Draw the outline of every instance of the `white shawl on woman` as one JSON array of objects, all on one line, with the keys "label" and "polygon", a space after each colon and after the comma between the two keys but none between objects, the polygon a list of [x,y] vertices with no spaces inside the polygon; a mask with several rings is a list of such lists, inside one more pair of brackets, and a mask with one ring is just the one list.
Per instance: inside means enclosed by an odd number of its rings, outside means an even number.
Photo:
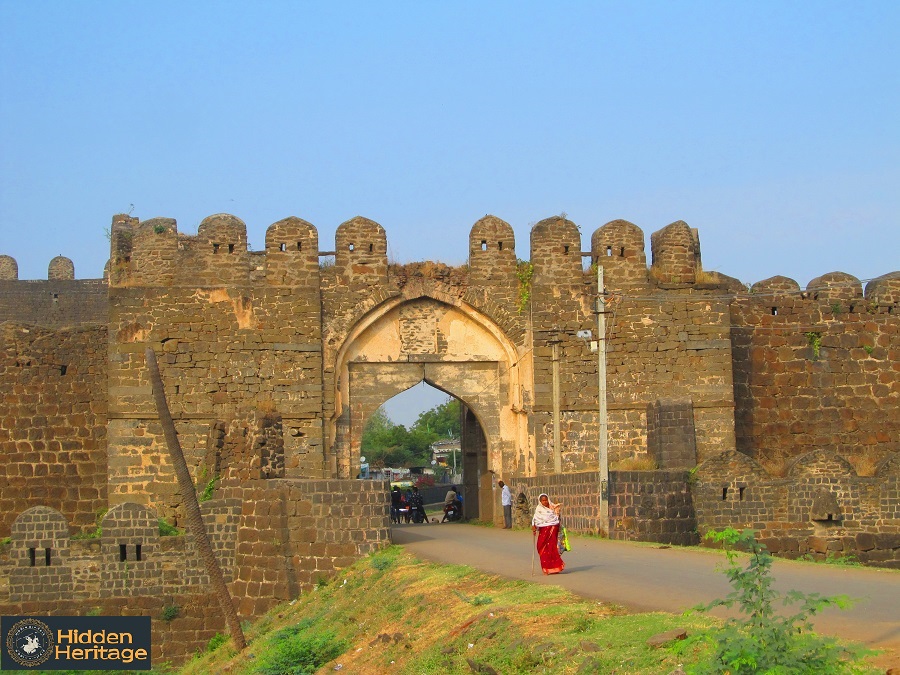
[{"label": "white shawl on woman", "polygon": [[[559,524],[559,515],[555,509],[559,506],[549,500],[549,496],[544,493],[539,496],[538,503],[532,521],[532,525],[539,527],[544,527]],[[541,496],[547,496],[550,507],[545,507],[540,501]]]}]

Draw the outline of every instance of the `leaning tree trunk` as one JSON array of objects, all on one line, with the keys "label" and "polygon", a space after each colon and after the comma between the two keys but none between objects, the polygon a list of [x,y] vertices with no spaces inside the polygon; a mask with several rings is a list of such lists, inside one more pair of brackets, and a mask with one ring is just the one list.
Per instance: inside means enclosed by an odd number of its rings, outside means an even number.
[{"label": "leaning tree trunk", "polygon": [[163,384],[154,350],[150,346],[144,351],[151,379],[153,394],[169,453],[171,457],[186,510],[188,527],[194,536],[197,548],[228,624],[232,640],[238,650],[243,650],[246,646],[244,635],[228,589],[206,532],[195,490],[166,400]]}]

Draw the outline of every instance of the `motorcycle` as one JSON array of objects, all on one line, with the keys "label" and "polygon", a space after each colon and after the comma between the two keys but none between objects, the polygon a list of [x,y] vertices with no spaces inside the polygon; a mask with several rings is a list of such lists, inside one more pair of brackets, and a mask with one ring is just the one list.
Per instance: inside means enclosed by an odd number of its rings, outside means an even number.
[{"label": "motorcycle", "polygon": [[457,501],[444,505],[444,516],[441,522],[452,522],[462,520],[462,513],[461,504]]}]

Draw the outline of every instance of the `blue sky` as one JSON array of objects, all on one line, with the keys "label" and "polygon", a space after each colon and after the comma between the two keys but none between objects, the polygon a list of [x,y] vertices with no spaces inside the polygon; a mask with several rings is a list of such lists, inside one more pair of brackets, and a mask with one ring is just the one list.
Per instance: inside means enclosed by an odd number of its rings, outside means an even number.
[{"label": "blue sky", "polygon": [[98,278],[109,253],[105,232],[114,213],[174,217],[181,231],[192,234],[207,215],[227,211],[246,221],[252,248],[261,250],[267,225],[293,214],[317,226],[322,250],[331,250],[337,225],[360,214],[385,226],[392,260],[464,263],[470,225],[489,212],[514,226],[518,257],[528,258],[530,224],[563,211],[580,226],[584,250],[594,229],[617,217],[633,221],[649,234],[678,219],[699,230],[704,266],[750,283],[781,273],[804,285],[820,274],[840,270],[866,280],[900,268],[900,2],[321,2],[29,2],[0,0],[0,253],[17,258],[21,280],[46,278],[48,261],[59,253],[74,260],[77,278]]}]

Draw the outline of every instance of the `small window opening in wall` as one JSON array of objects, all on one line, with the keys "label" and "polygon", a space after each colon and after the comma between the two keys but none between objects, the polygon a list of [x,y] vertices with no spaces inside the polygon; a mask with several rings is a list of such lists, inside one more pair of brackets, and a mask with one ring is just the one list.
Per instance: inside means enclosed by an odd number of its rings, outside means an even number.
[{"label": "small window opening in wall", "polygon": [[567,245],[565,245],[564,248],[564,254],[568,255],[569,253],[569,248],[571,248]]},{"label": "small window opening in wall", "polygon": [[739,500],[743,502],[744,498],[745,487],[740,487],[739,490]]},{"label": "small window opening in wall", "polygon": [[487,244],[486,240],[482,240],[481,243],[481,249],[482,251],[486,251],[487,249]]},{"label": "small window opening in wall", "polygon": [[53,293],[53,302],[56,303],[58,302],[59,297],[58,293]]},{"label": "small window opening in wall", "polygon": [[279,247],[279,249],[281,252],[285,252],[286,250],[286,245],[285,243],[281,243]]},{"label": "small window opening in wall", "polygon": [[298,251],[302,251],[302,242],[298,241],[296,245],[297,252]]},{"label": "small window opening in wall", "polygon": [[51,548],[45,548],[45,566],[51,566]]},{"label": "small window opening in wall", "polygon": [[137,544],[135,548],[136,555],[135,558],[139,562],[142,558],[142,546],[141,544]]},{"label": "small window opening in wall", "polygon": [[728,487],[723,487],[722,492],[722,500],[727,500]]},{"label": "small window opening in wall", "polygon": [[826,522],[830,522],[834,521],[834,514],[828,513],[827,515]]},{"label": "small window opening in wall", "polygon": [[778,314],[778,308],[776,307],[772,307],[771,310],[771,314],[774,316]]},{"label": "small window opening in wall", "polygon": [[180,385],[175,384],[174,391],[175,394],[179,394],[180,392]]},{"label": "small window opening in wall", "polygon": [[855,305],[850,304],[848,311],[850,313],[854,313],[855,309]]},{"label": "small window opening in wall", "polygon": [[36,548],[29,548],[29,566],[34,567],[36,566]]},{"label": "small window opening in wall", "polygon": [[612,257],[612,248],[611,246],[607,246],[607,248],[606,253],[607,257]]},{"label": "small window opening in wall", "polygon": [[624,257],[625,255],[625,248],[624,246],[620,248],[620,257]]},{"label": "small window opening in wall", "polygon": [[220,245],[218,243],[214,243],[213,246],[213,252],[214,254],[218,254]]},{"label": "small window opening in wall", "polygon": [[60,374],[61,376],[65,376],[67,372],[67,365],[61,365],[60,368]]},{"label": "small window opening in wall", "polygon": [[370,242],[368,249],[369,247],[369,251],[371,254],[374,250],[374,245],[371,243]]},{"label": "small window opening in wall", "polygon": [[503,250],[503,242],[501,241],[499,242],[498,243],[498,250]]},{"label": "small window opening in wall", "polygon": [[131,257],[129,256],[125,256],[124,258],[124,262],[126,263],[130,263],[131,259]]},{"label": "small window opening in wall", "polygon": [[127,544],[119,544],[119,562],[123,562],[127,561]]},{"label": "small window opening in wall", "polygon": [[234,252],[235,249],[235,245],[233,244],[229,244],[228,246],[228,250],[230,254]]},{"label": "small window opening in wall", "polygon": [[349,252],[350,251],[354,251],[355,249],[355,245],[352,243],[350,243],[348,247]]}]

